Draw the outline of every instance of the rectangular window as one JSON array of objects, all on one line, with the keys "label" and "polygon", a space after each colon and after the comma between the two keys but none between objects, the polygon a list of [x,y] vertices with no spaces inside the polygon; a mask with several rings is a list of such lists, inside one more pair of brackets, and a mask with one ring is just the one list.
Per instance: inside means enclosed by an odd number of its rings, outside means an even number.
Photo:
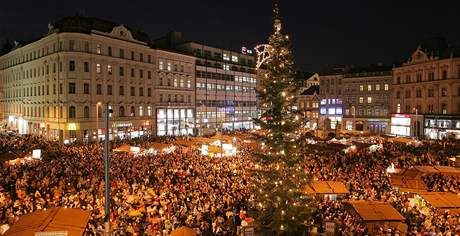
[{"label": "rectangular window", "polygon": [[135,72],[134,68],[131,68],[131,77],[135,77]]},{"label": "rectangular window", "polygon": [[74,40],[70,40],[69,43],[69,51],[74,51],[75,41]]},{"label": "rectangular window", "polygon": [[70,62],[69,60],[69,71],[75,71],[75,61],[71,60]]},{"label": "rectangular window", "polygon": [[143,71],[141,68],[139,71],[139,77],[142,78],[143,78]]},{"label": "rectangular window", "polygon": [[112,47],[109,46],[108,49],[108,56],[112,56]]},{"label": "rectangular window", "polygon": [[151,97],[151,88],[148,88],[147,91],[147,96],[150,97]]},{"label": "rectangular window", "polygon": [[148,77],[147,75],[148,79],[151,79],[151,71],[148,71]]},{"label": "rectangular window", "polygon": [[447,70],[443,70],[442,73],[442,79],[447,79],[448,78],[448,74]]},{"label": "rectangular window", "polygon": [[96,93],[97,95],[101,95],[102,93],[102,85],[101,84],[97,84],[97,88]]},{"label": "rectangular window", "polygon": [[368,85],[367,87],[367,91],[372,91],[372,85]]},{"label": "rectangular window", "polygon": [[139,87],[139,96],[144,96],[144,91],[143,87]]},{"label": "rectangular window", "polygon": [[101,54],[101,45],[99,44],[97,44],[96,51],[97,54]]},{"label": "rectangular window", "polygon": [[372,97],[367,97],[367,103],[370,104],[372,103]]},{"label": "rectangular window", "polygon": [[148,55],[147,58],[147,62],[150,63],[151,63],[151,55]]},{"label": "rectangular window", "polygon": [[163,70],[164,68],[164,62],[163,61],[159,61],[159,70]]},{"label": "rectangular window", "polygon": [[135,87],[130,87],[130,96],[135,96]]},{"label": "rectangular window", "polygon": [[89,63],[88,62],[84,62],[84,72],[89,72]]},{"label": "rectangular window", "polygon": [[75,94],[76,92],[76,87],[75,83],[69,83],[68,93],[71,94]]},{"label": "rectangular window", "polygon": [[167,70],[170,71],[172,70],[171,66],[171,62],[167,62]]},{"label": "rectangular window", "polygon": [[236,56],[232,56],[232,62],[236,62],[237,64],[238,60],[238,57]]},{"label": "rectangular window", "polygon": [[119,89],[119,94],[120,96],[124,96],[124,86],[120,86]]},{"label": "rectangular window", "polygon": [[387,91],[389,90],[389,84],[384,84],[384,90]]},{"label": "rectangular window", "polygon": [[112,86],[112,85],[107,85],[107,95],[112,95],[112,91],[113,93],[112,89],[113,91]]},{"label": "rectangular window", "polygon": [[143,54],[144,53],[140,53],[139,55],[141,63],[142,62],[144,61]]},{"label": "rectangular window", "polygon": [[223,70],[227,70],[226,71],[230,70],[230,66],[228,64],[224,64],[223,66]]},{"label": "rectangular window", "polygon": [[96,66],[96,73],[101,73],[101,64],[97,63]]},{"label": "rectangular window", "polygon": [[229,55],[225,53],[223,53],[223,60],[229,61],[230,59]]},{"label": "rectangular window", "polygon": [[360,85],[359,87],[360,91],[364,91],[364,85]]},{"label": "rectangular window", "polygon": [[134,60],[135,59],[135,55],[134,51],[131,51],[131,60]]},{"label": "rectangular window", "polygon": [[376,91],[380,91],[380,84],[376,84]]},{"label": "rectangular window", "polygon": [[121,49],[119,51],[119,56],[120,58],[124,58],[124,51],[125,50]]},{"label": "rectangular window", "polygon": [[89,84],[88,83],[84,83],[84,94],[89,94],[90,92]]},{"label": "rectangular window", "polygon": [[124,68],[123,67],[119,67],[119,76],[124,76]]},{"label": "rectangular window", "polygon": [[363,97],[359,97],[359,103],[362,103],[360,104],[364,103],[364,98]]},{"label": "rectangular window", "polygon": [[112,73],[112,66],[111,65],[107,65],[107,72],[110,76]]}]

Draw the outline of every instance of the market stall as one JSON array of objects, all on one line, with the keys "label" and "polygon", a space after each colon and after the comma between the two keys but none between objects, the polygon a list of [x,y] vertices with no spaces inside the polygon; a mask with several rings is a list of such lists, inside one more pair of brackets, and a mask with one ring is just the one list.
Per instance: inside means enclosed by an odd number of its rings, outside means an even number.
[{"label": "market stall", "polygon": [[365,224],[368,231],[370,235],[377,235],[379,228],[392,227],[397,226],[400,232],[404,235],[407,233],[407,225],[404,224],[405,218],[394,208],[390,204],[386,202],[372,201],[350,201],[347,206],[347,210],[353,215],[357,217],[361,222]]},{"label": "market stall", "polygon": [[304,192],[308,195],[316,195],[321,196],[327,198],[331,200],[335,200],[342,197],[349,192],[345,185],[341,182],[337,181],[314,181],[304,188]]},{"label": "market stall", "polygon": [[23,216],[6,231],[5,236],[33,236],[39,233],[50,232],[50,236],[52,232],[65,232],[69,236],[82,236],[90,217],[91,212],[77,209],[63,208],[55,208],[44,211],[37,211]]}]

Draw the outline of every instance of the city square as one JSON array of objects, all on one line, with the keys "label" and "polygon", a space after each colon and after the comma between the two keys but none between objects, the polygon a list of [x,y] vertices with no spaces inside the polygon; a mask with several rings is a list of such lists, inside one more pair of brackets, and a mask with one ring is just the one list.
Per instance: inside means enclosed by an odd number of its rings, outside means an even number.
[{"label": "city square", "polygon": [[[295,38],[307,23],[294,20],[303,4],[274,0],[259,4],[261,30],[245,36],[236,32],[224,40],[222,31],[216,30],[215,34],[189,33],[195,18],[183,24],[184,32],[171,31],[169,26],[147,33],[152,24],[134,16],[114,17],[112,10],[93,16],[94,12],[69,15],[66,6],[59,13],[51,7],[45,9],[54,17],[48,26],[41,24],[39,33],[14,31],[13,12],[0,12],[7,20],[0,30],[0,235],[68,236],[73,235],[158,235],[166,236],[225,235],[251,236],[292,235],[460,235],[460,41],[453,29],[437,24],[442,19],[459,18],[453,14],[446,14],[426,23],[429,36],[413,39],[417,33],[398,28],[404,37],[399,45],[380,54],[356,49],[357,38],[342,40],[350,44],[333,53],[326,47],[318,57],[318,48]],[[367,18],[384,28],[392,25],[377,14]],[[207,10],[230,10],[220,3],[202,2]],[[378,32],[369,23],[361,22],[369,35]],[[149,29],[139,29],[127,24],[133,20]],[[317,40],[330,40],[320,29]],[[308,47],[316,57],[303,54]],[[388,8],[368,3],[371,9]],[[450,38],[436,35],[436,29]],[[136,16],[151,13],[140,10]],[[255,16],[247,15],[255,25]],[[12,40],[14,36],[28,40]],[[361,20],[348,16],[342,19]],[[146,10],[154,6],[146,3]],[[333,27],[325,23],[321,27]]]}]

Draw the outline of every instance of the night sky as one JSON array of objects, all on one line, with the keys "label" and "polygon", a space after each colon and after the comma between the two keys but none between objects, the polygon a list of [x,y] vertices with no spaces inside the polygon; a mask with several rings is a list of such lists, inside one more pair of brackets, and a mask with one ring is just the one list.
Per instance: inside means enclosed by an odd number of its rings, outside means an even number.
[{"label": "night sky", "polygon": [[[419,1],[407,0],[378,0],[357,1],[353,0],[318,1],[300,0],[280,0],[281,13],[283,18],[284,29],[291,37],[297,65],[301,70],[314,71],[327,64],[341,63],[359,65],[382,63],[390,64],[407,58],[421,40],[438,36],[446,37],[450,42],[460,40],[460,0]],[[56,0],[23,1],[2,1],[0,5],[0,42],[6,38],[24,40],[36,38],[47,31],[47,24],[63,16],[79,15],[102,18],[143,30],[153,38],[157,38],[169,31],[182,31],[189,39],[213,45],[234,49],[264,43],[272,30],[272,0],[208,0],[194,1],[186,0],[114,1],[76,0],[72,1]]]}]

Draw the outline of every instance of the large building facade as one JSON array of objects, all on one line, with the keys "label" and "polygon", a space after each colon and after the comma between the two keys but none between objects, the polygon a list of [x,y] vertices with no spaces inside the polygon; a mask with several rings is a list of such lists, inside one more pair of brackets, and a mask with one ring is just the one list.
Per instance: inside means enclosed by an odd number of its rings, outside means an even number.
[{"label": "large building facade", "polygon": [[3,119],[7,121],[6,127],[17,130],[21,133],[39,134],[52,139],[59,139],[63,141],[93,141],[103,138],[103,116],[104,104],[108,103],[113,111],[111,115],[111,135],[121,137],[129,136],[133,137],[154,132],[150,119],[155,115],[152,100],[154,86],[155,52],[148,44],[149,40],[146,34],[113,23],[91,18],[69,17],[60,20],[50,27],[47,35],[38,40],[16,48],[0,58],[0,76],[2,87],[1,108],[4,112]]},{"label": "large building facade", "polygon": [[390,132],[391,85],[392,83],[392,67],[386,66],[376,66],[357,68],[351,68],[344,74],[343,87],[343,103],[345,112],[343,118],[343,123],[342,130],[364,132],[374,134],[385,134]]},{"label": "large building facade", "polygon": [[190,42],[175,43],[173,47],[160,47],[152,42],[147,34],[122,25],[95,18],[76,17],[62,18],[49,26],[49,32],[40,39],[24,44],[18,44],[11,50],[0,56],[0,113],[2,117],[2,128],[15,130],[22,134],[36,134],[66,142],[81,141],[96,141],[104,139],[103,114],[106,103],[112,112],[110,116],[110,138],[138,137],[144,135],[181,135],[204,134],[221,130],[246,129],[253,128],[252,118],[256,116],[256,80],[254,56]]},{"label": "large building facade", "polygon": [[197,42],[184,41],[180,32],[173,32],[165,37],[156,41],[156,45],[160,48],[166,48],[186,54],[191,55],[195,57],[195,96],[196,118],[195,126],[198,134],[209,134],[217,131],[249,129],[253,128],[253,123],[252,119],[257,116],[257,104],[256,91],[257,77],[255,69],[255,57],[248,54],[205,45]]},{"label": "large building facade", "polygon": [[407,62],[393,70],[392,123],[391,132],[396,135],[421,137],[432,139],[455,138],[460,139],[460,49],[449,46],[442,40],[437,40],[426,44],[421,44],[411,56]]},{"label": "large building facade", "polygon": [[320,89],[320,108],[319,129],[327,131],[336,130],[340,130],[342,126],[343,111],[343,84],[344,74],[347,68],[345,65],[334,65],[328,67],[324,69],[319,73]]}]

